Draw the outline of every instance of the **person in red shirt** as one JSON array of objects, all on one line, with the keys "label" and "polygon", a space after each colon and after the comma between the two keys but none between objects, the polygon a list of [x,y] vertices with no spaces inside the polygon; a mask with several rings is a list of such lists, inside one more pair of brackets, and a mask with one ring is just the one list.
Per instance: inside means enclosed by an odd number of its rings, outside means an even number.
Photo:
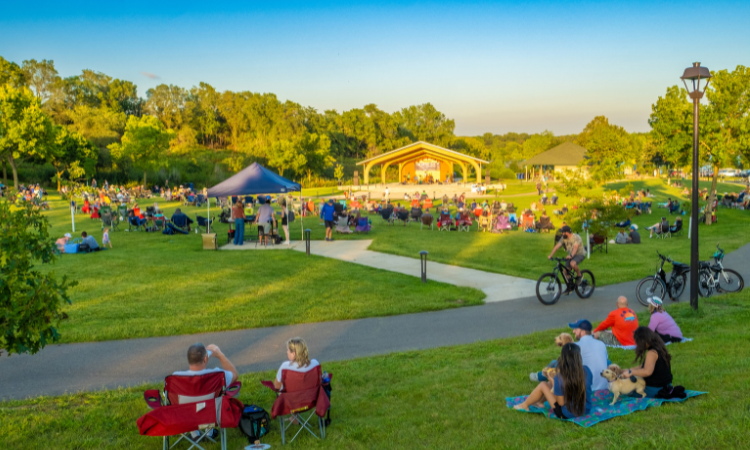
[{"label": "person in red shirt", "polygon": [[[639,326],[637,317],[634,311],[628,308],[628,302],[625,296],[620,296],[617,300],[617,309],[611,312],[608,316],[594,331],[594,337],[609,345],[633,346],[635,343],[633,336],[634,332]],[[611,327],[611,331],[607,330]]]}]

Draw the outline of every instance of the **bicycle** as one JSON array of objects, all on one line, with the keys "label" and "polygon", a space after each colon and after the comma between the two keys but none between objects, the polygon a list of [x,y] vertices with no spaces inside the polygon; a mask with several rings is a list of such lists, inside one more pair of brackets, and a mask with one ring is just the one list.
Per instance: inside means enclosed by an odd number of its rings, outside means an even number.
[{"label": "bicycle", "polygon": [[581,282],[576,286],[574,272],[565,266],[566,258],[550,258],[558,262],[552,272],[543,274],[538,280],[536,288],[536,295],[540,302],[545,305],[551,305],[557,302],[562,294],[560,274],[565,282],[568,291],[574,290],[579,297],[583,299],[588,298],[593,294],[595,287],[595,279],[593,273],[588,270],[581,270]]},{"label": "bicycle", "polygon": [[744,279],[739,273],[731,269],[724,268],[722,262],[725,254],[723,249],[717,244],[717,251],[713,254],[714,262],[713,266],[709,261],[700,261],[699,284],[699,294],[703,297],[710,297],[715,291],[722,292],[740,292],[744,287]]},{"label": "bicycle", "polygon": [[[691,268],[686,264],[679,263],[661,254],[657,250],[657,254],[661,261],[654,275],[645,278],[640,281],[636,288],[636,295],[639,302],[645,306],[649,306],[648,298],[654,296],[664,299],[667,291],[672,301],[677,301],[683,292],[687,284],[687,275]],[[669,280],[666,279],[666,274],[663,269],[664,263],[670,263],[674,266]]]}]

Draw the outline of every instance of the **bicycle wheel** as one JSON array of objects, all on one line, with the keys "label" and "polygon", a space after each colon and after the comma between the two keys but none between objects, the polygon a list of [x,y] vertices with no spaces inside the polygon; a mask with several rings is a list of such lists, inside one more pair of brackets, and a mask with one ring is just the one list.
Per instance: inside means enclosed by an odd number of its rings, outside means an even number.
[{"label": "bicycle wheel", "polygon": [[545,273],[538,280],[536,288],[536,294],[540,302],[546,305],[551,305],[557,302],[561,295],[561,284],[558,278],[552,273]]},{"label": "bicycle wheel", "polygon": [[713,293],[713,288],[710,274],[702,270],[701,270],[699,274],[699,295],[702,297],[710,297]]},{"label": "bicycle wheel", "polygon": [[578,296],[583,299],[588,298],[593,294],[595,287],[595,280],[594,276],[592,272],[588,270],[581,270],[581,276],[582,278],[580,284],[576,286],[575,290]]},{"label": "bicycle wheel", "polygon": [[653,277],[647,277],[640,281],[636,288],[636,295],[638,300],[642,305],[647,306],[649,305],[648,300],[649,297],[655,296],[663,299],[667,291],[664,282],[659,278],[657,278]]},{"label": "bicycle wheel", "polygon": [[718,272],[718,283],[719,289],[724,292],[740,292],[744,287],[744,281],[741,275],[734,270],[730,269],[723,269],[723,272]]},{"label": "bicycle wheel", "polygon": [[670,297],[672,301],[677,301],[684,291],[687,283],[687,273],[682,274],[671,280],[670,293]]}]

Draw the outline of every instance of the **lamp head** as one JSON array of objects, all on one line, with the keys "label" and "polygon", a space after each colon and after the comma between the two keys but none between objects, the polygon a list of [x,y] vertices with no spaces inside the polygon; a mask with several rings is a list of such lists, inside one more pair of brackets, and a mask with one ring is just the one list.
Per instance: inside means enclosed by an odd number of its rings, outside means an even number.
[{"label": "lamp head", "polygon": [[[695,62],[692,67],[686,68],[682,77],[681,78],[691,98],[702,98],[707,88],[711,78],[712,77],[708,68],[700,66],[700,62]],[[701,80],[705,80],[705,85],[701,91]],[[691,81],[691,87],[688,86],[687,81]]]}]

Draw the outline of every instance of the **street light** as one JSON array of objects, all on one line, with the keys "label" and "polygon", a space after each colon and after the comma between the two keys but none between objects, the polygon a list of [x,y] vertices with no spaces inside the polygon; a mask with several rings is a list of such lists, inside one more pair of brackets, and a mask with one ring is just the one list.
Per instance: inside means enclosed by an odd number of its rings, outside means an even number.
[{"label": "street light", "polygon": [[[705,67],[701,67],[699,62],[695,62],[692,67],[687,68],[681,78],[689,95],[693,100],[693,163],[692,186],[692,208],[690,224],[691,246],[690,297],[690,304],[693,309],[698,309],[699,263],[698,226],[699,200],[699,154],[698,150],[699,142],[699,103],[707,88],[711,77],[709,69]],[[705,85],[701,91],[701,79],[705,80]],[[691,87],[686,83],[691,80]]]}]

